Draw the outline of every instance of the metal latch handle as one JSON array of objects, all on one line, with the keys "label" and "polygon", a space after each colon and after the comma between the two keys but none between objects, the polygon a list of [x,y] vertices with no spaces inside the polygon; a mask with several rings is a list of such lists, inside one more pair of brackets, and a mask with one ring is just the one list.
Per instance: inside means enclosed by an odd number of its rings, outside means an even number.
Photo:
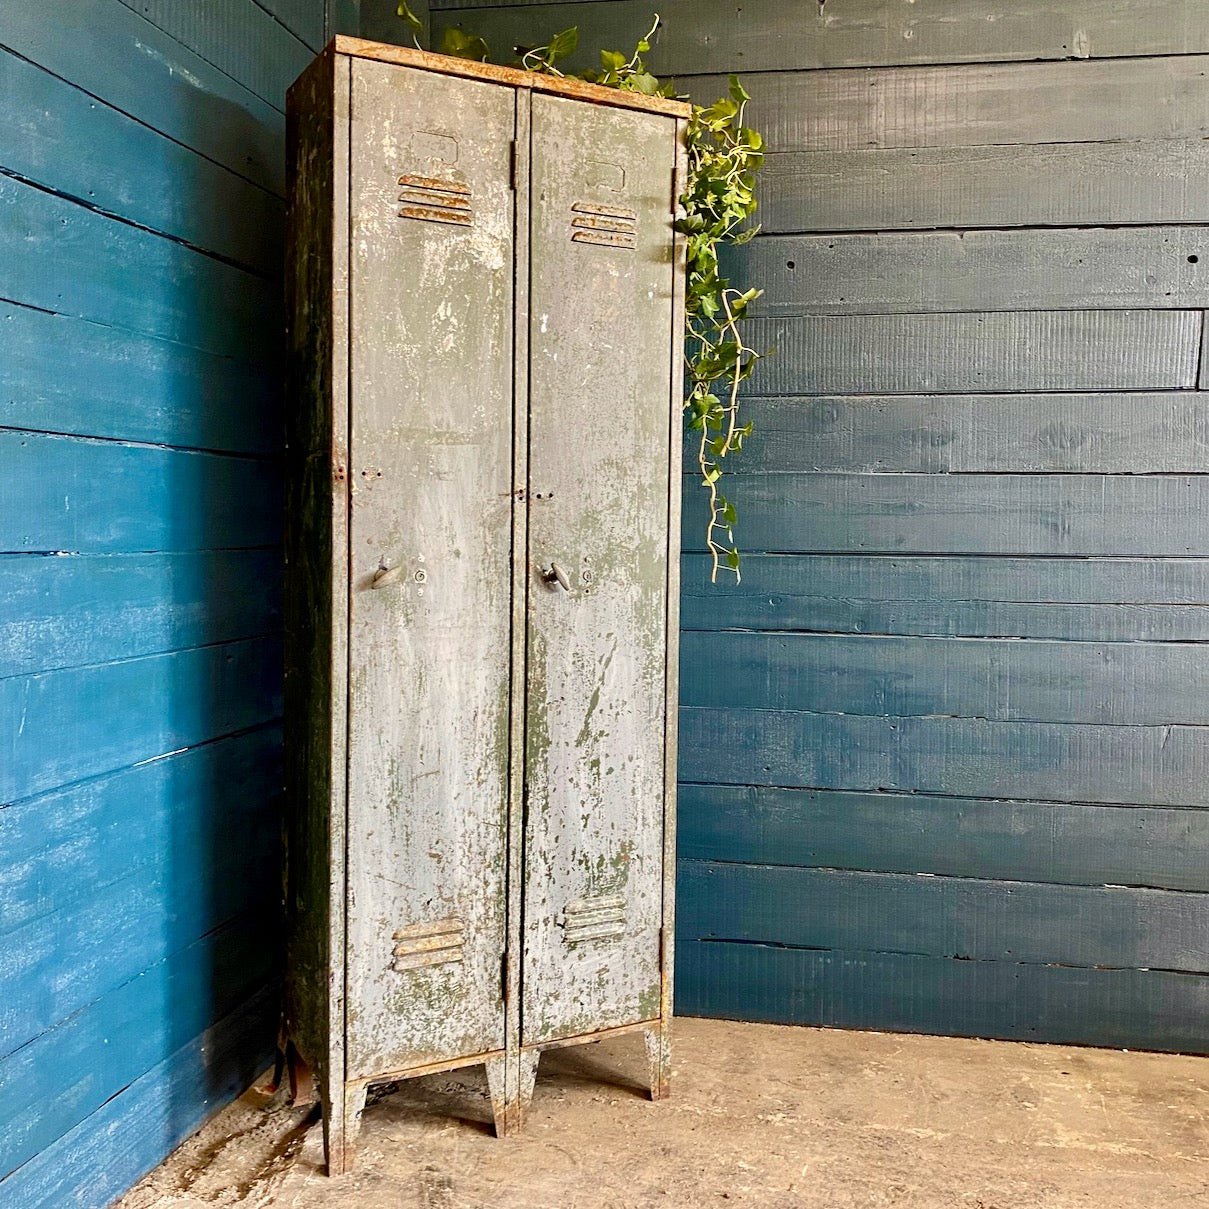
[{"label": "metal latch handle", "polygon": [[542,577],[545,583],[552,588],[557,585],[565,591],[570,592],[571,588],[570,580],[566,573],[557,562],[552,561],[549,571],[543,573]]},{"label": "metal latch handle", "polygon": [[396,583],[401,579],[404,569],[401,565],[391,567],[379,567],[374,574],[370,586],[374,589],[381,589]]}]

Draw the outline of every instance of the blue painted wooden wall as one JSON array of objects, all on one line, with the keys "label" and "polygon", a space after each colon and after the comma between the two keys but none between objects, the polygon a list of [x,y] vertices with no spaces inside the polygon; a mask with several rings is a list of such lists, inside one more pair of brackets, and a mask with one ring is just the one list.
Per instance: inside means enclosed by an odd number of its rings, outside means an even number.
[{"label": "blue painted wooden wall", "polygon": [[[710,587],[697,538],[702,511],[691,486],[686,501],[677,1010],[688,1014],[1209,1052],[1209,477],[1209,398],[1202,342],[1209,281],[1209,24],[1202,0],[1071,0],[1041,7],[988,0],[668,0],[652,65],[707,101],[724,89],[723,71],[742,70],[769,143],[762,236],[730,263],[736,277],[767,288],[753,340],[779,351],[757,374],[747,406],[757,431],[726,494],[739,505],[743,585]],[[584,51],[634,45],[652,6],[633,0],[514,4],[435,0],[433,30],[458,21],[503,48],[577,23]]]},{"label": "blue painted wooden wall", "polygon": [[15,1209],[105,1206],[263,1067],[275,1039],[277,1004],[280,770],[280,361],[284,90],[325,39],[323,0],[230,0],[222,5],[171,0],[5,0],[0,5],[0,736],[0,1204]]}]

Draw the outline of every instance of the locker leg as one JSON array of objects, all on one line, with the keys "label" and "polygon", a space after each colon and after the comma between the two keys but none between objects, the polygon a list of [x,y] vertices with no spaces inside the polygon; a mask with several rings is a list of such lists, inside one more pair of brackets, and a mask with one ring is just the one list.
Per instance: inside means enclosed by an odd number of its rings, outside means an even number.
[{"label": "locker leg", "polygon": [[521,1131],[524,1115],[532,1100],[540,1051],[521,1051],[514,1062],[507,1062],[504,1058],[492,1059],[485,1063],[495,1122],[496,1135],[501,1138],[516,1136]]},{"label": "locker leg", "polygon": [[668,1098],[670,1088],[670,1070],[671,1066],[670,1031],[669,1025],[665,1022],[658,1026],[645,1029],[644,1036],[648,1060],[650,1083],[650,1097],[653,1102]]},{"label": "locker leg", "polygon": [[343,1089],[333,1089],[333,1094],[323,1102],[324,1149],[328,1176],[336,1176],[344,1174],[351,1170],[355,1160],[355,1153],[368,1087],[367,1083],[345,1084]]},{"label": "locker leg", "polygon": [[503,1057],[486,1060],[485,1067],[494,1120],[496,1138],[509,1137],[509,1110],[508,1061]]},{"label": "locker leg", "polygon": [[518,1083],[515,1107],[513,1133],[519,1133],[531,1104],[534,1092],[537,1070],[540,1054],[539,1050],[526,1050],[522,1049],[519,1054],[518,1069]]}]

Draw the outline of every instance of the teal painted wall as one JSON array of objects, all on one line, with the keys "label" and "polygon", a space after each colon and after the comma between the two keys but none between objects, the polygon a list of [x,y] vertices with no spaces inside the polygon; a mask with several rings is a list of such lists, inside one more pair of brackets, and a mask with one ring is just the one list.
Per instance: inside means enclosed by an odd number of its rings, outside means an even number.
[{"label": "teal painted wall", "polygon": [[[769,144],[761,236],[729,262],[737,280],[766,287],[752,342],[779,350],[755,375],[746,405],[757,429],[725,494],[738,505],[743,585],[709,586],[698,536],[703,511],[691,484],[685,502],[677,1009],[687,1014],[1206,1052],[1209,1048],[1209,825],[1206,794],[1209,660],[1209,398],[1203,354],[1209,271],[1209,25],[1201,0],[1071,0],[1046,7],[988,0],[668,0],[651,66],[706,102],[723,90],[726,70],[742,71]],[[633,0],[501,4],[434,0],[433,39],[451,22],[484,34],[499,51],[578,24],[584,64],[598,47],[632,47],[653,6]]]},{"label": "teal painted wall", "polygon": [[0,584],[0,1203],[8,1209],[104,1207],[259,1072],[272,1052],[277,1023],[280,767],[280,296],[285,88],[325,39],[323,0],[232,0],[222,5],[146,0],[66,0],[51,6],[5,0],[0,9]]}]

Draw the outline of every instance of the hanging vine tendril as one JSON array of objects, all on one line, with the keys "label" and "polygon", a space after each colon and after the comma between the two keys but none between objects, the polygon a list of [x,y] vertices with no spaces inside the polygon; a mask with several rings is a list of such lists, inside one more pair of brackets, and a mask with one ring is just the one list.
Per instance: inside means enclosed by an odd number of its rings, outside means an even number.
[{"label": "hanging vine tendril", "polygon": [[[749,96],[736,76],[731,75],[728,95],[706,107],[693,105],[687,128],[688,172],[676,226],[686,239],[687,276],[686,285],[685,406],[687,428],[696,434],[697,468],[707,495],[708,515],[705,537],[713,582],[723,567],[740,575],[740,554],[735,541],[736,507],[720,490],[723,463],[728,455],[740,452],[753,427],[740,419],[740,388],[762,355],[745,343],[742,333],[748,307],[763,291],[733,287],[719,270],[719,247],[748,242],[759,230],[749,223],[757,208],[757,177],[763,162],[763,138],[743,121]],[[599,67],[578,77],[608,87],[650,95],[675,96],[674,86],[650,74],[643,59],[662,23],[657,15],[649,31],[639,41],[632,55],[602,49]],[[578,50],[578,30],[574,27],[553,35],[545,46],[514,47],[517,65],[527,70],[563,76],[557,62]],[[483,62],[490,58],[489,46],[483,39],[453,26],[445,28],[439,52]],[[397,11],[418,34],[424,26],[404,1]]]}]

